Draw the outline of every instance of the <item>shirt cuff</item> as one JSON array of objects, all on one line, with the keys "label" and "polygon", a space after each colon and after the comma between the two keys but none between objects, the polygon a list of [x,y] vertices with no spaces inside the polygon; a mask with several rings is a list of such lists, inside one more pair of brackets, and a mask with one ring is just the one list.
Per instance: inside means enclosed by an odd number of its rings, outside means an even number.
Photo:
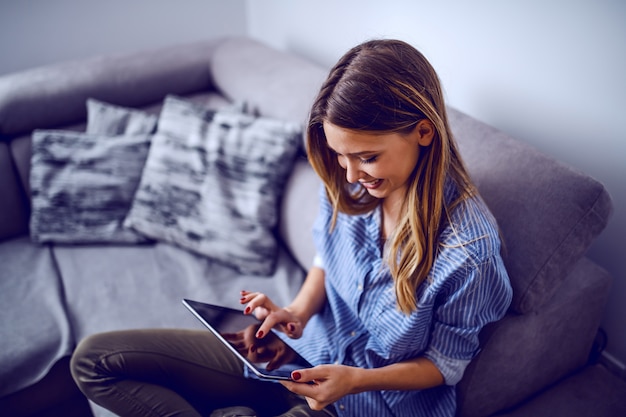
[{"label": "shirt cuff", "polygon": [[322,269],[324,269],[324,266],[323,261],[320,255],[318,254],[316,254],[313,260],[313,266]]},{"label": "shirt cuff", "polygon": [[439,370],[443,376],[446,384],[452,386],[457,384],[462,378],[465,370],[470,361],[468,360],[455,359],[445,356],[435,349],[431,347],[428,351],[425,352],[424,356],[432,362]]}]

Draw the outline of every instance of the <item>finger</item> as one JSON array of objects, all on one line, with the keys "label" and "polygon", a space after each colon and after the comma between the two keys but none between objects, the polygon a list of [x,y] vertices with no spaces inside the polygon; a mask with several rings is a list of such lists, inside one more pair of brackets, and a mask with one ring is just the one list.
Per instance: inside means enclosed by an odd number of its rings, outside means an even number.
[{"label": "finger", "polygon": [[302,326],[298,323],[294,322],[290,322],[286,324],[284,332],[288,335],[287,336],[293,339],[297,339],[301,337],[303,332]]},{"label": "finger", "polygon": [[279,323],[275,314],[269,314],[261,324],[258,329],[256,333],[256,338],[261,339],[265,337],[271,330],[275,326]]},{"label": "finger", "polygon": [[271,312],[272,311],[278,310],[278,308],[265,294],[261,293],[257,293],[245,297],[241,297],[246,299],[248,304],[244,310],[244,314],[249,314],[253,312],[257,307],[261,307],[266,309]]},{"label": "finger", "polygon": [[311,409],[317,411],[321,411],[324,407],[330,403],[321,403],[310,397],[305,397],[306,400],[308,404]]}]

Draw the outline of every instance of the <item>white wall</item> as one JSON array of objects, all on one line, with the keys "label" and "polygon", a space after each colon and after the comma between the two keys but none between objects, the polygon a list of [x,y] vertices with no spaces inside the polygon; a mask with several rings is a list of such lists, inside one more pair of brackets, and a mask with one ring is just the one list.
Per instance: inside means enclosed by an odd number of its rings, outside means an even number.
[{"label": "white wall", "polygon": [[183,0],[179,1],[161,0],[0,0],[0,74],[59,61],[105,54],[130,53],[134,51],[231,34],[242,35],[246,34],[246,21],[245,0]]},{"label": "white wall", "polygon": [[524,0],[426,1],[404,0],[248,0],[248,22],[250,35],[281,49],[293,51],[329,68],[347,49],[364,40],[377,37],[397,37],[412,43],[428,57],[441,77],[449,104],[590,174],[605,184],[614,199],[614,215],[607,229],[593,246],[590,256],[613,274],[614,283],[603,324],[609,335],[609,352],[626,364],[626,253],[624,241],[626,234],[626,95],[626,2],[606,0]]}]

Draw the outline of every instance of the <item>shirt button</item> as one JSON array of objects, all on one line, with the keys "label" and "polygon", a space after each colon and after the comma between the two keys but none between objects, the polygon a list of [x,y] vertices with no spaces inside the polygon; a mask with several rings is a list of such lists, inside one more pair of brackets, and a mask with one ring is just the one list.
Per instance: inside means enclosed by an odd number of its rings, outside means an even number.
[{"label": "shirt button", "polygon": [[345,406],[342,404],[340,404],[339,407],[339,409],[343,411],[344,409],[345,411]]},{"label": "shirt button", "polygon": [[356,331],[352,331],[350,334],[351,338],[352,337],[356,336]]},{"label": "shirt button", "polygon": [[360,284],[357,286],[358,291],[362,291],[363,290],[363,286],[364,285]]}]

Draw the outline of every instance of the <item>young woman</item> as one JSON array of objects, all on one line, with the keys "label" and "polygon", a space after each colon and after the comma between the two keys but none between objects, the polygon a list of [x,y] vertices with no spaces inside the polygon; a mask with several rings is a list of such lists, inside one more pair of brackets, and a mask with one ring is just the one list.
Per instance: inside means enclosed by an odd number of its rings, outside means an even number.
[{"label": "young woman", "polygon": [[[485,325],[504,316],[511,299],[511,288],[500,254],[500,242],[496,223],[470,181],[449,128],[443,96],[437,75],[423,55],[405,42],[378,39],[361,44],[344,55],[330,73],[312,107],[307,134],[308,159],[323,182],[319,215],[312,231],[318,254],[299,294],[288,307],[280,308],[262,293],[242,291],[241,300],[247,314],[254,314],[263,321],[255,337],[262,340],[273,327],[287,334],[314,367],[292,372],[293,380],[275,384],[243,378],[240,363],[203,333],[184,331],[119,332],[93,336],[79,345],[72,362],[72,371],[81,389],[94,401],[122,415],[205,415],[216,408],[243,405],[268,415],[299,416],[329,415],[350,416],[454,416],[456,408],[455,388],[467,365],[479,350],[478,334]],[[213,415],[253,415],[232,407]]]}]

